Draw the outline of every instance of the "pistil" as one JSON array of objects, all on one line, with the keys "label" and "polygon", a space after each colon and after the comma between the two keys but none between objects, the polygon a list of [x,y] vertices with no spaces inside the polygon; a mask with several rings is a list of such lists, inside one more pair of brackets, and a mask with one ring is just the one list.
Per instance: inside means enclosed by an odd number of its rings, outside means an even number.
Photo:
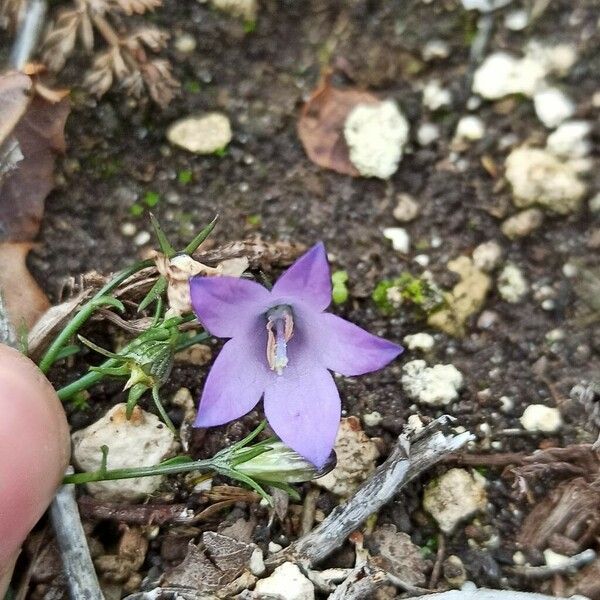
[{"label": "pistil", "polygon": [[268,334],[267,343],[267,358],[270,368],[280,376],[289,361],[287,354],[287,344],[293,334],[293,329],[294,325],[292,311],[290,305],[279,305],[270,309],[267,313],[267,330]]}]

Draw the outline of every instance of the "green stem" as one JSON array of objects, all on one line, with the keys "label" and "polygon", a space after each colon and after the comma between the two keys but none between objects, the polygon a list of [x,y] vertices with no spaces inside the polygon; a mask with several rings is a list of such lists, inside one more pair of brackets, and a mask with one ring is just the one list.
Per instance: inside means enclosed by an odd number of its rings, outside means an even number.
[{"label": "green stem", "polygon": [[46,374],[56,360],[62,348],[90,317],[98,307],[104,304],[116,303],[113,298],[108,298],[104,301],[106,295],[127,279],[137,272],[154,264],[152,260],[147,260],[139,262],[132,266],[120,272],[100,289],[88,302],[83,305],[79,311],[64,329],[58,335],[46,351],[39,364],[39,369]]},{"label": "green stem", "polygon": [[63,480],[63,484],[82,484],[101,481],[107,481],[139,477],[154,476],[178,474],[193,471],[207,472],[216,469],[212,459],[206,459],[204,460],[192,461],[176,464],[156,465],[148,467],[136,467],[107,470],[100,470],[93,472],[83,472],[65,476]]}]

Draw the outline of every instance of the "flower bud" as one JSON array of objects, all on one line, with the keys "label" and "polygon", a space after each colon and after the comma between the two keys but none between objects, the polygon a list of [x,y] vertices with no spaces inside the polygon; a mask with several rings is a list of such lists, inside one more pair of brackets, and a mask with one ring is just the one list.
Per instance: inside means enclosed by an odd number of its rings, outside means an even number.
[{"label": "flower bud", "polygon": [[269,449],[263,453],[237,465],[235,470],[246,476],[259,481],[269,483],[297,483],[309,481],[323,476],[329,472],[335,467],[337,460],[334,450],[324,466],[319,470],[309,461],[281,442],[276,441],[265,444]]}]

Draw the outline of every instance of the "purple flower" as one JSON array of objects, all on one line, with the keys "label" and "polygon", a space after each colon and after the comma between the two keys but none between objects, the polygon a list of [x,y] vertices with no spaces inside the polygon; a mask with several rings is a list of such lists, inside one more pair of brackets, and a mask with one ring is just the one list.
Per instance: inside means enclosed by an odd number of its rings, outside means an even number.
[{"label": "purple flower", "polygon": [[194,311],[205,328],[217,337],[231,338],[223,347],[206,380],[195,423],[196,427],[216,426],[238,418],[253,409],[263,395],[265,414],[271,426],[283,442],[319,467],[325,463],[333,447],[340,420],[341,405],[339,394],[329,370],[348,376],[358,375],[382,368],[402,352],[402,347],[370,334],[353,324],[335,315],[323,312],[331,302],[331,279],[324,246],[320,242],[296,261],[278,280],[270,291],[256,282],[232,277],[195,277],[190,280],[191,295]]}]

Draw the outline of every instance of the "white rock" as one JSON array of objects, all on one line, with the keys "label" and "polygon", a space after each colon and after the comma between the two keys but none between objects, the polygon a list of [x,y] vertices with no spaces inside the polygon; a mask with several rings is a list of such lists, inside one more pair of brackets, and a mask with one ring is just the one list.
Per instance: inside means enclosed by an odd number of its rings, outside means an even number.
[{"label": "white rock", "polygon": [[591,131],[591,123],[582,120],[564,121],[553,133],[548,136],[546,148],[556,156],[565,159],[579,158],[587,156],[591,150],[591,144],[588,138]]},{"label": "white rock", "polygon": [[211,0],[214,7],[235,17],[239,17],[251,22],[256,20],[258,5],[257,0]]},{"label": "white rock", "polygon": [[392,245],[395,250],[404,254],[408,254],[410,247],[410,237],[408,233],[404,228],[395,227],[383,229],[383,235],[392,242]]},{"label": "white rock", "polygon": [[441,87],[440,81],[436,79],[432,79],[427,83],[423,89],[423,103],[425,107],[432,111],[435,111],[450,105],[452,101],[452,96],[449,90]]},{"label": "white rock", "polygon": [[421,254],[414,256],[413,260],[419,265],[424,268],[428,266],[430,262],[430,258],[428,255],[424,254]]},{"label": "white rock", "polygon": [[134,244],[138,246],[142,246],[148,243],[151,239],[151,235],[149,232],[145,231],[140,231],[134,238]]},{"label": "white rock", "polygon": [[467,10],[477,10],[481,12],[490,12],[508,5],[513,1],[511,0],[461,0],[463,7]]},{"label": "white rock", "polygon": [[459,390],[463,387],[463,375],[452,365],[439,364],[428,368],[424,360],[413,360],[403,366],[402,385],[405,392],[412,400],[426,404],[437,406],[444,406],[457,398]]},{"label": "white rock", "polygon": [[504,52],[497,52],[487,57],[476,71],[474,75],[472,90],[486,99],[498,99],[508,95],[520,93],[530,97],[539,89],[547,73],[546,65],[528,57],[518,59]]},{"label": "white rock", "polygon": [[562,420],[561,415],[558,409],[539,404],[534,404],[527,407],[520,419],[522,426],[528,431],[534,431],[546,433],[554,433],[558,431],[562,424]]},{"label": "white rock", "polygon": [[497,283],[498,290],[503,299],[510,303],[518,303],[525,295],[528,291],[529,287],[519,267],[512,263],[507,263],[499,275]]},{"label": "white rock", "polygon": [[[93,471],[100,468],[102,459],[101,446],[108,445],[107,469],[130,467],[152,466],[164,460],[174,448],[174,434],[154,415],[136,406],[129,421],[125,415],[126,405],[122,403],[116,405],[100,419],[85,429],[72,433],[74,463],[83,471]],[[91,494],[104,500],[120,500],[135,501],[153,493],[160,485],[163,478],[158,476],[86,484]]]},{"label": "white rock", "polygon": [[192,152],[199,154],[211,154],[226,147],[232,139],[232,133],[229,119],[221,113],[209,113],[201,116],[192,116],[181,119],[170,125],[167,131],[167,139],[173,144]]},{"label": "white rock", "polygon": [[545,561],[547,566],[551,568],[563,568],[571,563],[572,559],[568,556],[557,553],[550,549],[546,549],[543,553]]},{"label": "white rock", "polygon": [[560,214],[566,214],[577,210],[586,191],[586,186],[579,178],[578,174],[570,163],[562,162],[551,153],[543,149],[523,147],[519,147],[511,152],[505,163],[505,175],[512,187],[514,204],[518,207],[523,208],[538,204]]},{"label": "white rock", "polygon": [[276,568],[270,576],[264,579],[261,579],[256,583],[255,590],[258,595],[271,595],[282,600],[314,600],[315,596],[314,586],[312,582],[304,576],[296,565],[290,562],[286,562]]},{"label": "white rock", "polygon": [[120,230],[122,234],[123,235],[127,237],[131,237],[135,235],[137,231],[137,228],[135,224],[128,222],[126,222],[121,225]]},{"label": "white rock", "polygon": [[260,576],[264,573],[266,569],[262,550],[260,548],[256,548],[253,552],[250,558],[248,565],[251,573],[256,576]]},{"label": "white rock", "polygon": [[422,56],[425,61],[430,61],[436,59],[440,59],[447,58],[450,53],[450,47],[446,41],[438,39],[433,39],[427,41],[424,46],[422,52]]},{"label": "white rock", "polygon": [[513,10],[506,14],[504,21],[505,26],[510,30],[515,31],[520,31],[526,28],[529,23],[529,14],[526,10],[522,9],[516,9],[518,10]]},{"label": "white rock", "polygon": [[387,179],[396,171],[402,155],[403,148],[408,139],[409,129],[408,122],[394,101],[388,100],[375,105],[358,104],[349,114],[344,124],[344,136],[349,148],[351,162],[363,176]]},{"label": "white rock", "polygon": [[482,243],[475,248],[472,255],[474,265],[479,269],[485,272],[492,272],[498,265],[503,253],[502,248],[499,243],[494,240],[490,240],[490,241]]},{"label": "white rock", "polygon": [[440,136],[440,130],[439,126],[433,123],[424,123],[419,126],[417,133],[417,139],[418,143],[422,146],[427,146],[431,144],[437,140]]},{"label": "white rock", "polygon": [[188,54],[194,51],[196,47],[196,39],[192,35],[184,33],[178,36],[175,40],[174,45],[176,50],[184,54]]},{"label": "white rock", "polygon": [[574,114],[575,110],[575,105],[571,99],[563,92],[560,89],[552,87],[536,92],[533,98],[535,111],[541,122],[548,128],[554,128]]},{"label": "white rock", "polygon": [[572,278],[576,276],[579,272],[579,270],[576,264],[570,263],[568,262],[563,265],[562,270],[564,276],[568,278]]},{"label": "white rock", "polygon": [[485,480],[477,473],[472,474],[464,469],[453,468],[426,486],[423,499],[423,508],[433,516],[443,533],[452,533],[458,524],[476,513],[486,509],[487,501],[487,496],[485,488]]},{"label": "white rock", "polygon": [[501,230],[509,239],[515,239],[526,236],[541,226],[544,217],[542,211],[536,208],[529,208],[518,213],[510,217],[502,223]]},{"label": "white rock", "polygon": [[362,418],[365,425],[369,427],[374,427],[378,425],[382,422],[383,418],[381,414],[377,411],[374,411],[370,413],[365,413]]},{"label": "white rock", "polygon": [[423,332],[405,336],[404,340],[409,350],[420,350],[424,352],[428,352],[433,348],[435,340],[434,340],[433,336],[427,333]]},{"label": "white rock", "polygon": [[395,219],[401,222],[409,222],[415,219],[418,215],[420,210],[420,206],[412,196],[405,193],[401,193],[397,195],[397,204],[393,211],[393,215]]},{"label": "white rock", "polygon": [[325,476],[315,480],[315,484],[341,497],[349,497],[359,486],[375,469],[376,461],[379,456],[379,452],[376,445],[361,429],[360,422],[355,416],[342,419],[338,432],[334,448],[337,456],[337,463],[335,468]]},{"label": "white rock", "polygon": [[542,66],[547,74],[553,73],[560,76],[566,75],[577,60],[577,54],[574,46],[566,43],[560,44],[545,45],[536,40],[532,40],[527,45],[525,52],[526,57],[536,62]]},{"label": "white rock", "polygon": [[470,141],[476,141],[482,139],[485,133],[485,124],[480,117],[473,115],[466,115],[461,118],[457,124],[456,135],[457,138]]},{"label": "white rock", "polygon": [[600,213],[600,192],[599,192],[589,200],[589,204],[588,204],[590,212],[591,212],[595,214]]}]

